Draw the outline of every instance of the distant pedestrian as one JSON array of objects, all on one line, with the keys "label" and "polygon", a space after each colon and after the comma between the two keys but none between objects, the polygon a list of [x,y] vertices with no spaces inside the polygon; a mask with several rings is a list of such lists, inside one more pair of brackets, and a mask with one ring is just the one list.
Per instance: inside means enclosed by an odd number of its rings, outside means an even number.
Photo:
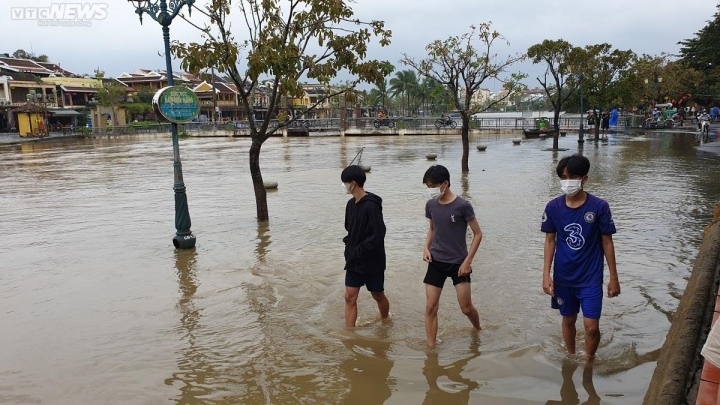
[{"label": "distant pedestrian", "polygon": [[602,116],[601,123],[602,134],[604,139],[607,139],[607,135],[610,125],[610,113],[607,111],[605,111]]}]

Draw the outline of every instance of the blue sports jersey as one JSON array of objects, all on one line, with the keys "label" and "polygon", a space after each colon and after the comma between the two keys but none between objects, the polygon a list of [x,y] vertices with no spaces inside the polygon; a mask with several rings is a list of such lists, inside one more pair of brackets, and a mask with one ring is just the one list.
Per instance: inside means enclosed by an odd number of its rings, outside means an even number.
[{"label": "blue sports jersey", "polygon": [[566,205],[564,194],[552,200],[547,204],[542,218],[541,231],[547,233],[556,233],[556,243],[553,274],[554,283],[562,286],[577,287],[603,285],[604,254],[602,244],[602,235],[608,235],[615,234],[616,230],[608,203],[603,200],[588,193],[585,203],[577,208],[571,208]]}]

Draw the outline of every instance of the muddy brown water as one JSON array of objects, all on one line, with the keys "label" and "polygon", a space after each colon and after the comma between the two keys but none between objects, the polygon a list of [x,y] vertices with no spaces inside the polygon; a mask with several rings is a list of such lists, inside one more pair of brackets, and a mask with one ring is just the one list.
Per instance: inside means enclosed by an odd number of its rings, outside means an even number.
[{"label": "muddy brown water", "polygon": [[[514,146],[509,135],[489,135],[472,139],[470,175],[459,174],[461,147],[458,136],[271,138],[263,147],[261,162],[265,178],[279,181],[279,189],[268,194],[271,222],[258,225],[247,162],[248,140],[228,138],[182,139],[181,153],[194,233],[199,237],[195,251],[175,251],[170,243],[173,234],[172,153],[170,140],[163,135],[59,141],[0,147],[0,221],[4,229],[0,257],[0,403],[9,404],[446,404],[457,403],[518,404],[641,404],[674,310],[682,293],[714,204],[720,197],[719,157],[695,151],[692,135],[650,133],[633,136],[617,135],[604,144],[586,143],[582,149],[592,164],[587,190],[609,200],[618,230],[615,240],[622,295],[605,303],[601,323],[602,340],[595,366],[590,369],[564,355],[558,315],[540,289],[543,235],[538,229],[544,204],[560,192],[554,168],[558,158],[578,150],[574,137],[560,138],[568,152],[544,152],[550,141],[534,140]],[[427,225],[423,210],[427,192],[421,182],[429,153],[438,153],[437,161],[450,167],[453,189],[473,202],[484,236],[474,267],[472,290],[485,330],[477,335],[457,308],[454,291],[448,288],[441,298],[439,345],[435,352],[426,352],[423,319],[424,300],[422,248]],[[341,192],[339,172],[364,146],[363,163],[372,166],[366,187],[384,198],[388,261],[386,287],[393,319],[381,323],[370,295],[363,290],[359,304],[359,328],[347,331],[343,326],[342,225],[346,196]],[[489,145],[484,153],[473,149],[478,141]]]}]

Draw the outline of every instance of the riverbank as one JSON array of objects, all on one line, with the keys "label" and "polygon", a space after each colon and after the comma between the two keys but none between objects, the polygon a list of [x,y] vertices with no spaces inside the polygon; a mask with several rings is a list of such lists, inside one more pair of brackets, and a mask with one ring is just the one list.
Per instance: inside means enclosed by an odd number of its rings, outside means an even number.
[{"label": "riverbank", "polygon": [[703,242],[694,264],[692,272],[677,309],[672,318],[672,323],[659,357],[656,368],[643,404],[647,405],[714,404],[718,395],[718,383],[720,383],[720,373],[703,359],[700,352],[712,324],[720,315],[718,288],[720,269],[720,203],[714,208],[714,220],[705,228]]}]

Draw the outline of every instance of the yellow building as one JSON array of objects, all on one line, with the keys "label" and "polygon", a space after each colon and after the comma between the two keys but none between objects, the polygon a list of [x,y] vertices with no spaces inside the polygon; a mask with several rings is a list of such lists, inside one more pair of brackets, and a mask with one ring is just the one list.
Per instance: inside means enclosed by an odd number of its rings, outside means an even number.
[{"label": "yellow building", "polygon": [[44,110],[40,107],[29,102],[22,106],[14,109],[13,108],[12,113],[17,115],[16,119],[18,132],[21,137],[39,136],[45,129],[45,117]]}]

